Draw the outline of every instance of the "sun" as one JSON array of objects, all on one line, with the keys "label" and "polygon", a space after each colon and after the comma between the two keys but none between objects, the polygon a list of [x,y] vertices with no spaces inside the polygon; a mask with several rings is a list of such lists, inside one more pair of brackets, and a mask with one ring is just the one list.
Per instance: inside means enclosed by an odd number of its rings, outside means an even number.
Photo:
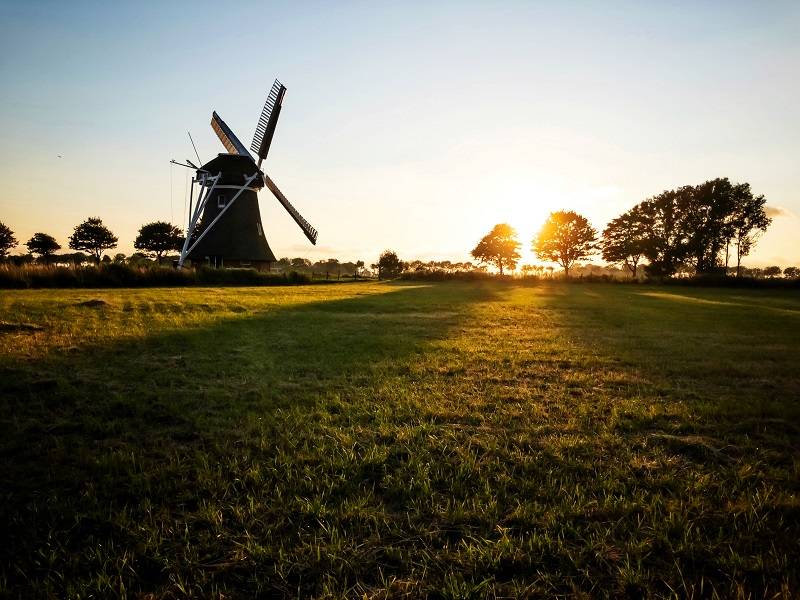
[{"label": "sun", "polygon": [[528,181],[528,185],[520,185],[508,190],[507,196],[499,202],[498,210],[499,222],[506,222],[516,230],[521,245],[520,250],[521,258],[519,264],[543,264],[535,256],[531,249],[532,240],[546,220],[551,212],[558,209],[558,199],[538,194],[532,191]]}]

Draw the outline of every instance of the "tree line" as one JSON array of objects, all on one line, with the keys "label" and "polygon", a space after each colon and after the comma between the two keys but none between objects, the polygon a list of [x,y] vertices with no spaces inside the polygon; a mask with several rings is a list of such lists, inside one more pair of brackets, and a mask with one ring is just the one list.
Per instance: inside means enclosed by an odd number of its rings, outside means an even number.
[{"label": "tree line", "polygon": [[[79,255],[68,255],[60,257],[76,262],[82,262],[80,253],[87,253],[94,262],[100,263],[105,251],[117,248],[118,238],[102,221],[99,217],[90,217],[75,227],[68,240],[68,247]],[[134,247],[145,257],[151,257],[158,262],[169,252],[181,250],[185,238],[178,227],[162,220],[142,225],[134,242]],[[30,255],[37,257],[43,262],[50,262],[62,247],[54,237],[44,232],[36,232],[25,244]],[[6,258],[10,250],[19,244],[13,231],[0,221],[0,258]]]},{"label": "tree line", "polygon": [[[118,252],[113,258],[103,253],[117,247],[118,237],[97,217],[90,217],[75,227],[68,241],[68,247],[76,252],[69,254],[56,254],[62,247],[54,237],[44,232],[37,232],[24,244],[28,250],[28,260],[35,258],[42,263],[66,262],[79,264],[89,260],[94,262],[133,263],[139,264],[152,260],[161,263],[164,258],[182,249],[185,237],[177,226],[161,221],[151,222],[141,226],[134,242],[135,253],[128,257]],[[331,258],[314,262],[305,258],[282,258],[275,262],[276,269],[286,273],[294,272],[312,275],[324,275],[325,279],[348,277],[368,276],[372,274],[365,266],[364,261],[344,262]],[[10,250],[19,244],[14,232],[7,226],[0,222],[0,258],[6,258]]]},{"label": "tree line", "polygon": [[[551,213],[530,246],[539,259],[560,264],[567,278],[574,263],[600,253],[608,263],[624,266],[634,278],[641,263],[649,277],[668,277],[689,269],[696,275],[725,275],[734,260],[736,276],[741,275],[741,259],[750,253],[760,235],[766,231],[771,222],[766,213],[764,195],[753,195],[749,183],[733,184],[725,177],[666,191],[641,202],[607,224],[601,236],[585,217],[573,211],[560,210]],[[470,254],[481,263],[495,266],[500,273],[515,269],[520,256],[516,231],[507,224],[498,224],[480,240]]]},{"label": "tree line", "polygon": [[[552,212],[530,245],[538,259],[560,265],[566,277],[579,262],[600,254],[605,261],[626,270],[634,278],[642,271],[650,277],[669,277],[677,274],[724,275],[732,271],[737,275],[797,278],[798,267],[771,267],[743,270],[742,262],[771,223],[765,209],[764,195],[754,195],[748,183],[734,184],[727,178],[718,178],[696,185],[683,186],[646,199],[609,222],[600,235],[585,217],[573,211],[563,210]],[[395,252],[387,249],[368,270],[363,261],[345,262],[332,258],[314,262],[304,258],[281,258],[275,266],[283,272],[324,273],[326,278],[347,276],[354,277],[376,275],[380,278],[392,278],[404,272],[434,271],[444,273],[481,271],[490,266],[503,273],[517,270],[520,246],[515,229],[501,222],[482,238],[470,253],[478,263],[441,261],[401,261]],[[111,259],[102,253],[116,247],[118,239],[97,217],[91,217],[75,227],[67,245],[79,254],[56,256],[61,247],[54,237],[42,232],[35,233],[25,244],[30,254],[46,263],[58,258],[80,263],[84,251],[96,262]],[[129,260],[151,258],[160,263],[163,257],[180,250],[185,238],[178,227],[162,220],[142,225],[134,243],[137,252]],[[0,222],[0,259],[19,243],[10,228]],[[541,272],[546,268],[523,264],[522,274]],[[116,254],[114,262],[125,260],[125,255]]]}]

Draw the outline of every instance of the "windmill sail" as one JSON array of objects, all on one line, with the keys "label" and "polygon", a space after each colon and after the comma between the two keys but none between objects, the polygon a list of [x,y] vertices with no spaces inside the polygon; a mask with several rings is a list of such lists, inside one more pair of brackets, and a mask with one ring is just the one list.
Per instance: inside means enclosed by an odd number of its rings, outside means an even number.
[{"label": "windmill sail", "polygon": [[266,185],[284,207],[301,229],[312,244],[316,245],[318,234],[317,230],[302,216],[283,194],[276,185],[266,174],[264,178]]},{"label": "windmill sail", "polygon": [[229,153],[242,155],[252,158],[252,157],[246,148],[222,119],[218,115],[215,111],[212,114],[211,125],[218,137]]},{"label": "windmill sail", "polygon": [[267,156],[274,134],[278,118],[281,110],[283,98],[287,88],[276,79],[270,91],[257,126],[251,146],[250,150],[259,156],[259,165]]}]

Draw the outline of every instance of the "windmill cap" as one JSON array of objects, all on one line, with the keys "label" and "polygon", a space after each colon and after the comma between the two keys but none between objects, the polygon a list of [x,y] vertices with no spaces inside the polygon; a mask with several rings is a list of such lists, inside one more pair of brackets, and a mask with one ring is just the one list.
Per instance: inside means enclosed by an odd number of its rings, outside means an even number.
[{"label": "windmill cap", "polygon": [[224,153],[220,153],[213,159],[201,166],[201,170],[207,171],[212,175],[222,174],[221,180],[216,184],[221,185],[242,185],[246,179],[256,173],[260,174],[249,186],[260,190],[264,185],[263,172],[261,172],[251,158],[236,154]]}]

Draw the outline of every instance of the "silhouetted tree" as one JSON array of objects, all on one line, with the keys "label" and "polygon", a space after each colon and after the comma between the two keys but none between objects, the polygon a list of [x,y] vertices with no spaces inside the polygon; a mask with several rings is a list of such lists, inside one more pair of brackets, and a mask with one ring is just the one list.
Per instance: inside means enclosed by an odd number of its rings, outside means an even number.
[{"label": "silhouetted tree", "polygon": [[[697,274],[727,272],[731,244],[736,248],[738,266],[742,257],[748,253],[759,233],[765,231],[770,222],[765,213],[763,196],[753,197],[749,184],[731,184],[727,178],[719,178],[694,186],[684,186],[674,190],[668,190],[644,201],[614,221],[615,226],[621,219],[632,218],[630,225],[636,228],[636,234],[630,238],[648,261],[647,273],[657,276],[669,276],[692,267]],[[610,257],[620,256],[624,250],[624,236],[621,248],[615,248]]]},{"label": "silhouetted tree", "polygon": [[481,263],[488,263],[498,268],[500,275],[504,275],[504,268],[515,269],[520,256],[518,251],[520,244],[517,239],[515,229],[504,223],[494,225],[492,230],[480,240],[476,247],[471,251],[471,255]]},{"label": "silhouetted tree", "polygon": [[763,276],[771,278],[780,276],[782,272],[781,268],[778,266],[769,266],[763,269]]},{"label": "silhouetted tree", "polygon": [[52,258],[53,262],[62,263],[69,263],[75,265],[80,265],[92,261],[93,259],[85,254],[81,252],[75,252],[73,253],[66,253],[58,255]]},{"label": "silhouetted tree", "polygon": [[394,251],[386,250],[381,254],[377,263],[371,266],[375,269],[377,269],[379,279],[388,279],[398,277],[403,270],[404,264]]},{"label": "silhouetted tree", "polygon": [[308,269],[313,265],[309,259],[301,258],[291,258],[291,264],[292,268],[299,269]]},{"label": "silhouetted tree", "polygon": [[358,260],[355,264],[354,278],[357,280],[361,270],[365,267],[365,262],[362,260]]},{"label": "silhouetted tree", "polygon": [[116,264],[125,264],[126,260],[126,255],[123,253],[116,253],[113,259],[113,263]]},{"label": "silhouetted tree", "polygon": [[55,238],[45,233],[37,232],[26,242],[26,246],[31,254],[35,254],[42,258],[49,257],[62,248]]},{"label": "silhouetted tree", "polygon": [[717,178],[697,185],[684,188],[688,193],[688,209],[683,217],[687,227],[687,262],[694,265],[696,274],[719,273],[723,264],[721,253],[730,237],[729,221],[734,212],[734,187],[727,178]]},{"label": "silhouetted tree", "polygon": [[645,220],[636,206],[611,221],[607,226],[602,235],[602,255],[604,260],[613,264],[622,263],[631,273],[632,278],[636,277],[638,265],[645,254],[648,240],[648,231]]},{"label": "silhouetted tree", "polygon": [[590,224],[586,218],[572,211],[556,211],[551,213],[537,236],[533,241],[532,249],[540,259],[558,263],[564,268],[565,277],[569,278],[569,270],[575,261],[589,257],[594,253],[596,246],[597,232]]},{"label": "silhouetted tree", "polygon": [[766,200],[763,195],[753,196],[749,184],[745,183],[734,186],[733,195],[734,199],[732,213],[729,217],[727,225],[726,266],[729,252],[728,247],[733,242],[736,254],[736,273],[738,278],[740,271],[742,258],[750,253],[758,238],[768,228],[772,221],[767,215],[765,209]]},{"label": "silhouetted tree", "polygon": [[74,232],[69,239],[69,247],[75,250],[87,252],[93,256],[96,263],[99,263],[104,250],[115,248],[119,239],[103,224],[101,219],[96,217],[91,217],[74,228]]},{"label": "silhouetted tree", "polygon": [[792,266],[784,268],[783,273],[784,277],[791,279],[795,279],[800,278],[800,267]]},{"label": "silhouetted tree", "polygon": [[648,274],[656,276],[672,276],[691,255],[689,240],[692,234],[692,225],[690,218],[692,189],[690,185],[676,190],[665,191],[654,197],[647,199],[635,207],[648,233],[644,246],[645,256],[649,263],[646,268]]},{"label": "silhouetted tree", "polygon": [[7,256],[9,251],[18,244],[18,240],[15,238],[14,233],[10,228],[1,222],[0,223],[0,258],[3,258]]},{"label": "silhouetted tree", "polygon": [[183,245],[184,239],[180,229],[172,224],[161,221],[147,223],[141,227],[134,242],[134,247],[138,250],[144,251],[147,254],[155,257],[156,261],[160,263],[163,255],[168,252],[181,250]]}]

